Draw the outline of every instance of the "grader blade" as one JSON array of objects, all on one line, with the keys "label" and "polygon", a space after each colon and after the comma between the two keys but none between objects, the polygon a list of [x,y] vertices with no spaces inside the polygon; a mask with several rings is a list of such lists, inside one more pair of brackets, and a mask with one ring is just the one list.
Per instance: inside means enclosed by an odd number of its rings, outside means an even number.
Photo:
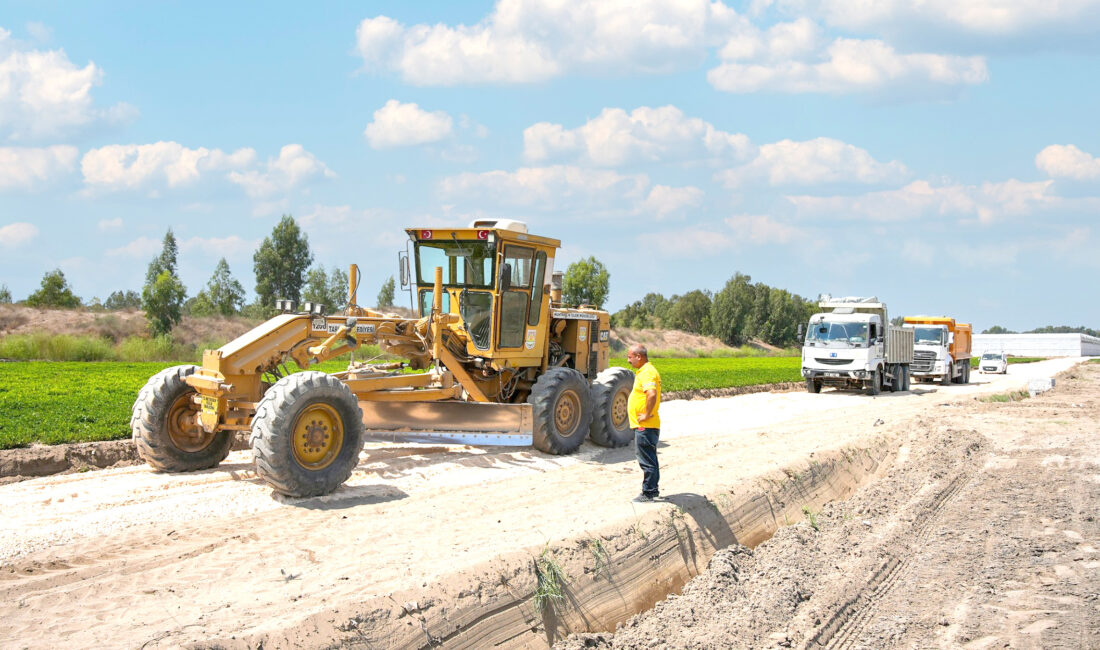
[{"label": "grader blade", "polygon": [[479,445],[528,446],[533,443],[533,419],[532,406],[528,404],[461,402],[396,402],[360,401],[368,437],[379,440],[415,442],[443,442]]}]

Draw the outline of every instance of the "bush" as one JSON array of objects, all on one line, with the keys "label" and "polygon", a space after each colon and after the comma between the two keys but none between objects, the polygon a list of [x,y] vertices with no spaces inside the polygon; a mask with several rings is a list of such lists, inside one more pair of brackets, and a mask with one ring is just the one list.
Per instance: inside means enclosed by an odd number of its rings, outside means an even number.
[{"label": "bush", "polygon": [[116,358],[112,343],[107,339],[90,336],[55,335],[43,333],[35,333],[28,335],[13,335],[0,339],[0,358],[11,360],[94,361],[112,360]]}]

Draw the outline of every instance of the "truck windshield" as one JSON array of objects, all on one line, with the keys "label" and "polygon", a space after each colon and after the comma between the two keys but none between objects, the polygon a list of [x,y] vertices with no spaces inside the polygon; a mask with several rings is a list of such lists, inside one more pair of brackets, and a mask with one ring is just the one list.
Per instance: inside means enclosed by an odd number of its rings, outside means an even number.
[{"label": "truck windshield", "polygon": [[937,327],[915,327],[914,332],[915,344],[943,345],[945,330]]},{"label": "truck windshield", "polygon": [[443,286],[479,288],[488,288],[492,286],[495,260],[494,245],[486,242],[485,241],[421,241],[416,245],[417,271],[417,282],[422,285],[434,283],[434,269],[440,266],[443,270]]},{"label": "truck windshield", "polygon": [[868,327],[866,323],[843,323],[823,321],[816,323],[812,323],[807,334],[807,342],[815,341],[824,343],[833,342],[843,342],[855,345],[861,345],[867,343],[867,333]]}]

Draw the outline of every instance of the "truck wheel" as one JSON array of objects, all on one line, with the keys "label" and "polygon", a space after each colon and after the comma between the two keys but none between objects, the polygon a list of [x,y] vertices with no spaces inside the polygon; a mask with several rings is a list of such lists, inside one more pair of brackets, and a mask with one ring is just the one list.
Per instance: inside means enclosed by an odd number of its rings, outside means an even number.
[{"label": "truck wheel", "polygon": [[965,366],[964,364],[963,374],[960,383],[965,384],[969,384],[971,367],[968,362]]},{"label": "truck wheel", "polygon": [[634,437],[629,421],[628,402],[633,385],[634,373],[625,368],[611,367],[600,372],[590,388],[594,410],[589,430],[589,437],[594,443],[606,447],[620,447],[628,445]]},{"label": "truck wheel", "polygon": [[811,378],[806,378],[805,383],[807,392],[816,394],[821,392],[822,385],[821,381],[815,380]]},{"label": "truck wheel", "polygon": [[910,371],[909,366],[905,365],[901,365],[902,381],[902,391],[909,391],[911,387],[911,382]]},{"label": "truck wheel", "polygon": [[547,453],[558,455],[570,453],[580,446],[589,430],[592,411],[587,382],[581,373],[571,368],[558,367],[550,369],[536,380],[527,399],[533,407],[533,443],[536,448]]},{"label": "truck wheel", "polygon": [[871,380],[869,380],[868,391],[869,395],[879,395],[882,390],[883,383],[881,371],[876,370],[872,372]]},{"label": "truck wheel", "polygon": [[161,471],[178,472],[201,470],[217,466],[229,454],[233,441],[233,434],[227,430],[208,435],[194,419],[199,407],[192,400],[196,391],[185,383],[185,378],[195,373],[198,368],[193,365],[182,365],[166,369],[152,376],[141,390],[133,406],[131,422],[132,437],[139,456],[152,467]]},{"label": "truck wheel", "polygon": [[940,384],[946,386],[952,384],[952,376],[953,368],[950,364],[945,371],[944,375],[940,379]]},{"label": "truck wheel", "polygon": [[331,493],[348,479],[358,462],[363,443],[364,427],[358,400],[346,385],[330,375],[320,372],[303,372],[283,377],[269,389],[259,403],[252,425],[250,440],[257,472],[276,492],[293,497],[310,497]]}]

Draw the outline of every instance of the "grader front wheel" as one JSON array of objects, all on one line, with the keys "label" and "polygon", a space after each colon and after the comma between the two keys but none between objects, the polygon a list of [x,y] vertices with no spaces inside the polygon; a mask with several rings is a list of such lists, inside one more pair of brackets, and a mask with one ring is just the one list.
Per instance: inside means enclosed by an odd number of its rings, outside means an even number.
[{"label": "grader front wheel", "polygon": [[600,372],[591,387],[594,409],[589,436],[594,443],[607,447],[620,447],[628,445],[634,437],[629,423],[628,402],[633,385],[634,373],[625,368],[611,367]]},{"label": "grader front wheel", "polygon": [[363,443],[364,427],[358,401],[347,386],[332,376],[319,372],[302,372],[285,377],[272,386],[258,405],[250,439],[258,474],[277,492],[292,497],[307,497],[328,494],[345,482],[356,466]]},{"label": "grader front wheel", "polygon": [[218,465],[230,452],[233,441],[231,432],[206,433],[196,421],[198,406],[193,400],[195,392],[184,380],[198,369],[193,364],[169,368],[153,376],[142,389],[133,407],[131,422],[132,436],[139,456],[151,466],[162,471],[179,472],[206,469]]},{"label": "grader front wheel", "polygon": [[533,440],[535,447],[544,452],[558,455],[571,453],[581,445],[589,431],[592,411],[587,382],[582,374],[572,368],[551,368],[536,380],[527,401],[533,406]]}]

